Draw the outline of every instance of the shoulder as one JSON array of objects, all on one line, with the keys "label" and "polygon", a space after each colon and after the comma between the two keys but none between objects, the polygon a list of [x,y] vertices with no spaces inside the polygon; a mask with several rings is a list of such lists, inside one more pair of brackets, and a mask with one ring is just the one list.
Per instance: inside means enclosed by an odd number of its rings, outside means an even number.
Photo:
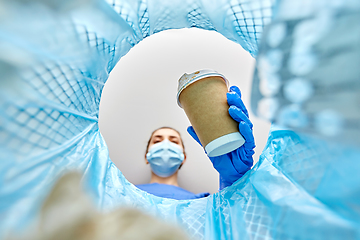
[{"label": "shoulder", "polygon": [[164,184],[153,183],[151,184],[146,184],[136,185],[139,189],[160,197],[175,199],[180,200],[193,199],[205,197],[210,195],[209,193],[205,193],[195,194],[191,192],[180,187]]}]

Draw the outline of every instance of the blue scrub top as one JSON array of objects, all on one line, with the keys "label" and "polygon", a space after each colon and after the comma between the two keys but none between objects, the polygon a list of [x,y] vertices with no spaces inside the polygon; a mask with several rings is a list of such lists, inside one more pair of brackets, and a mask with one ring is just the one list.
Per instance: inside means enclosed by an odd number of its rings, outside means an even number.
[{"label": "blue scrub top", "polygon": [[194,199],[206,197],[210,195],[210,193],[203,193],[195,194],[179,187],[167,184],[151,183],[152,184],[147,184],[135,185],[140,189],[156,196],[173,199],[180,200]]}]

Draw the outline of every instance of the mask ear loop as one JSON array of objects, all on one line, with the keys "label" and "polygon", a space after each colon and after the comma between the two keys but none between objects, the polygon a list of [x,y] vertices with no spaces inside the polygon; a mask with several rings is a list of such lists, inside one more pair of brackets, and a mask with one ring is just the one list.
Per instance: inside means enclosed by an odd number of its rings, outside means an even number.
[{"label": "mask ear loop", "polygon": [[185,157],[184,151],[181,156],[182,158],[182,162],[179,167],[178,170],[180,170],[184,163]]}]

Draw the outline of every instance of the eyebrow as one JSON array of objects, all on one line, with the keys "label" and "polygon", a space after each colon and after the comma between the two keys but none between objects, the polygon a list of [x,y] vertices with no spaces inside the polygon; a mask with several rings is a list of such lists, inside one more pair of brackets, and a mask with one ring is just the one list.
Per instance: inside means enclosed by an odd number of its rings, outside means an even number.
[{"label": "eyebrow", "polygon": [[154,135],[153,138],[163,138],[163,136],[161,135]]},{"label": "eyebrow", "polygon": [[179,139],[181,139],[179,137],[175,136],[171,136],[173,135],[169,136],[169,138],[174,139],[174,138]]},{"label": "eyebrow", "polygon": [[[173,138],[180,139],[179,137],[174,135],[170,135],[169,138],[175,139]],[[154,135],[153,138],[163,138],[163,136],[161,135]]]}]

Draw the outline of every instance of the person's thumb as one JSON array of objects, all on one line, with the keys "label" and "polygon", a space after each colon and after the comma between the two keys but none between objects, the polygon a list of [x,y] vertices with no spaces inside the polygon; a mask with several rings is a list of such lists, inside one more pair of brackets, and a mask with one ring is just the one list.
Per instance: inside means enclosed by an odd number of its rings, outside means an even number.
[{"label": "person's thumb", "polygon": [[195,141],[197,141],[202,147],[202,145],[193,127],[191,126],[190,125],[187,129],[187,131],[192,137]]}]

